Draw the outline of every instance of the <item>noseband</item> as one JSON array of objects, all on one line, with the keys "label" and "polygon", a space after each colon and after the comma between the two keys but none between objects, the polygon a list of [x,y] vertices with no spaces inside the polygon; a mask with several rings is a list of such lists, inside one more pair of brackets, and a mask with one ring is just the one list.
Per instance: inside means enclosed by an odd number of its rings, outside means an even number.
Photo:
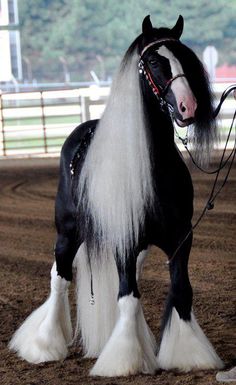
[{"label": "noseband", "polygon": [[165,100],[165,97],[167,93],[169,88],[173,82],[175,80],[180,77],[185,77],[185,74],[181,73],[176,75],[168,80],[163,88],[161,85],[156,84],[152,77],[151,73],[145,64],[145,62],[143,58],[144,53],[150,48],[154,46],[159,45],[162,43],[173,41],[178,41],[178,40],[171,38],[164,38],[155,41],[147,45],[142,51],[140,55],[140,59],[138,65],[139,69],[139,73],[144,75],[155,96],[158,98],[160,105],[161,109],[165,112],[166,112],[166,106],[168,109],[169,113],[173,113],[174,112],[174,108],[173,107],[170,103]]}]

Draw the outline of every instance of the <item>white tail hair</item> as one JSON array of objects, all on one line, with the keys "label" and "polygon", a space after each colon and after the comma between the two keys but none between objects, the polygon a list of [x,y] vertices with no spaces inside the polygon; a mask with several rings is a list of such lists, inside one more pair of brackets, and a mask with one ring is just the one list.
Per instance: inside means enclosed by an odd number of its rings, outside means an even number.
[{"label": "white tail hair", "polygon": [[[90,267],[86,246],[82,244],[77,253],[74,264],[77,270],[77,321],[74,340],[80,335],[83,350],[85,357],[92,358],[98,357],[111,334],[117,319],[118,311],[117,303],[118,287],[118,275],[114,257],[106,255],[105,258],[96,258],[92,256],[93,262]],[[91,294],[91,271],[92,275],[94,298],[94,304],[90,304]]]},{"label": "white tail hair", "polygon": [[104,113],[96,129],[94,137],[88,150],[79,180],[78,193],[79,197],[78,204],[78,212],[82,204],[85,213],[89,212],[94,230],[99,240],[99,248],[106,250],[108,244],[113,253],[118,253],[123,263],[129,250],[137,244],[144,221],[146,208],[151,205],[153,198],[150,153],[148,138],[145,122],[139,78],[138,63],[138,55],[136,50],[121,67],[113,83],[110,96]]}]

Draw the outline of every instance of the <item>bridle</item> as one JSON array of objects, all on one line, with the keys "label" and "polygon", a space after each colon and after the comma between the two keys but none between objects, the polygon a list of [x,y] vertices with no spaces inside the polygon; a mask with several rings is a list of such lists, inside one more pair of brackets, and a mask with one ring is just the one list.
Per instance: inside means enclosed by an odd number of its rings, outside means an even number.
[{"label": "bridle", "polygon": [[156,84],[153,79],[151,75],[151,72],[145,66],[144,61],[141,59],[139,62],[139,71],[141,74],[143,73],[148,81],[149,85],[151,86],[152,90],[155,95],[158,95],[159,98],[164,98],[167,93],[169,87],[175,79],[179,78],[180,77],[185,77],[185,74],[178,74],[171,78],[167,80],[167,81],[164,88],[161,86]]},{"label": "bridle", "polygon": [[147,65],[146,66],[145,60],[143,57],[144,55],[149,49],[166,42],[176,42],[179,40],[172,38],[163,38],[154,41],[144,47],[140,55],[140,59],[138,65],[140,74],[145,76],[146,79],[153,92],[153,93],[157,98],[159,102],[161,109],[165,112],[170,111],[168,112],[172,115],[174,111],[172,104],[166,101],[165,97],[171,84],[178,78],[182,77],[186,77],[184,73],[182,73],[178,74],[167,80],[165,85],[164,87],[158,84],[156,84]]}]

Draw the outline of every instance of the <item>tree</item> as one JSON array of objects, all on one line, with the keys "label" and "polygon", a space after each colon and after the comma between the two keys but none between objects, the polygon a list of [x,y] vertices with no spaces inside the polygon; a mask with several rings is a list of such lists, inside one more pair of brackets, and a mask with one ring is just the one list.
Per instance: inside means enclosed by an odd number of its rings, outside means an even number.
[{"label": "tree", "polygon": [[78,81],[85,80],[91,80],[90,70],[95,70],[99,77],[105,79],[112,75],[126,49],[132,41],[141,31],[142,18],[150,13],[154,26],[173,26],[179,14],[183,15],[185,19],[185,27],[182,40],[200,54],[207,45],[215,45],[220,51],[220,61],[223,63],[227,57],[228,63],[233,63],[236,59],[235,24],[236,4],[235,0],[216,0],[212,2],[205,0],[168,0],[164,2],[160,0],[148,0],[144,2],[140,0],[47,0],[20,0],[19,5],[21,28],[21,34],[23,55],[30,59],[35,77],[40,80],[56,81],[63,80],[62,64],[60,58],[67,64],[72,76],[72,80]]}]

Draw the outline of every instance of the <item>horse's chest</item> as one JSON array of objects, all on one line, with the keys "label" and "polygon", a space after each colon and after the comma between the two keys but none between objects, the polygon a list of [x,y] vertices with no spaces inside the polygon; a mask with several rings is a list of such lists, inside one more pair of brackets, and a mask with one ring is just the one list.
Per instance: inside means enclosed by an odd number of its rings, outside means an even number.
[{"label": "horse's chest", "polygon": [[176,200],[180,201],[183,199],[190,198],[191,200],[192,194],[192,182],[191,177],[187,169],[181,168],[176,168],[172,169],[165,169],[160,171],[162,172],[157,172],[156,179],[156,187],[157,193],[160,199],[164,200],[166,199],[175,201]]},{"label": "horse's chest", "polygon": [[155,187],[156,201],[155,205],[157,209],[156,211],[162,217],[164,221],[169,220],[174,220],[178,221],[179,218],[185,217],[191,218],[193,210],[193,187],[191,177],[187,168],[185,164],[177,161],[175,165],[174,163],[171,167],[164,167],[156,170],[155,181],[156,186]]}]

